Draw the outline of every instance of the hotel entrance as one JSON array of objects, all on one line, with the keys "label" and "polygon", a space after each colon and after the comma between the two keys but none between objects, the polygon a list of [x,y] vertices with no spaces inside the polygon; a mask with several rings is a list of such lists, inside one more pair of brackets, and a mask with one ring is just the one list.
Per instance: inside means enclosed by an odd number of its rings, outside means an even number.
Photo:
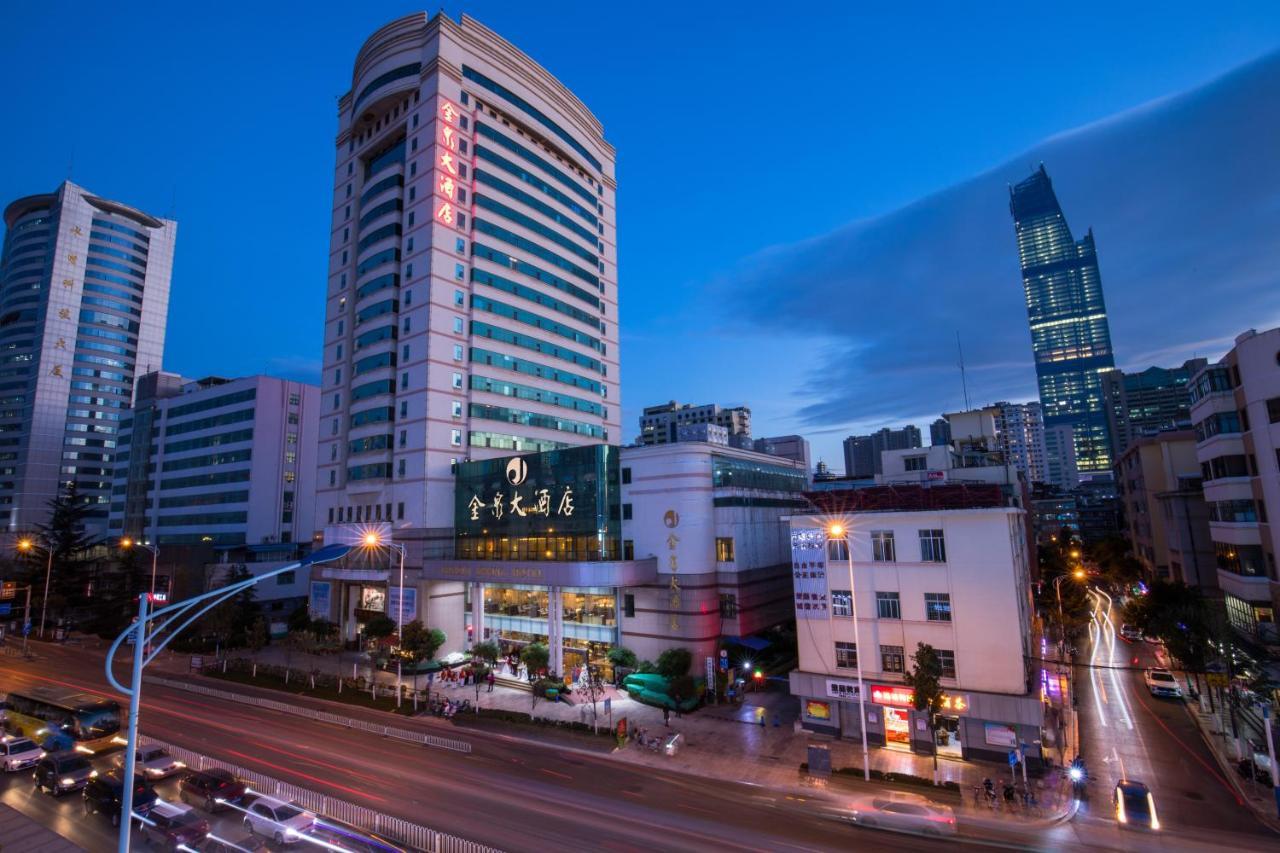
[{"label": "hotel entrance", "polygon": [[907,708],[883,707],[885,724],[886,746],[910,750],[910,712]]}]

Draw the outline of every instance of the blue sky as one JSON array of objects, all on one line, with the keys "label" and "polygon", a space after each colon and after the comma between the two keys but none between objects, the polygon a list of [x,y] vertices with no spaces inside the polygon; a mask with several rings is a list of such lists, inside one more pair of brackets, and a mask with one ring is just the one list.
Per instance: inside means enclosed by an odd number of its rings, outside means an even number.
[{"label": "blue sky", "polygon": [[[652,4],[477,2],[443,7],[476,16],[548,67],[595,111],[619,152],[619,234],[622,284],[624,440],[633,437],[640,407],[669,399],[752,405],[758,435],[800,432],[812,437],[816,456],[839,464],[839,439],[855,429],[927,419],[960,405],[952,346],[956,329],[965,340],[975,402],[1035,393],[1005,185],[1045,159],[1074,229],[1095,228],[1118,358],[1125,365],[1218,352],[1242,327],[1280,320],[1260,294],[1276,292],[1275,219],[1277,62],[1218,78],[1280,47],[1280,6],[1270,3],[1077,4],[1042,14],[1026,3],[946,4],[897,10],[853,4],[708,4],[660,14]],[[0,36],[7,133],[0,134],[0,201],[51,189],[67,175],[95,191],[180,220],[165,368],[190,375],[268,372],[314,379],[318,364],[336,111],[360,42],[382,23],[419,8],[411,3],[101,4],[49,2],[9,7]],[[1209,290],[1213,311],[1199,311],[1193,287]],[[1193,239],[1207,223],[1215,239]]]}]

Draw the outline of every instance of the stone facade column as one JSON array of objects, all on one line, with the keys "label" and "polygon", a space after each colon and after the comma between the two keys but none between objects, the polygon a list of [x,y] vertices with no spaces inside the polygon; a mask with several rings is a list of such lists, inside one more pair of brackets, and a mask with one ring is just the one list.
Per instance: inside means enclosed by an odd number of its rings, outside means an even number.
[{"label": "stone facade column", "polygon": [[483,642],[485,638],[484,631],[484,584],[480,582],[472,583],[471,592],[472,620],[473,631],[473,644]]}]

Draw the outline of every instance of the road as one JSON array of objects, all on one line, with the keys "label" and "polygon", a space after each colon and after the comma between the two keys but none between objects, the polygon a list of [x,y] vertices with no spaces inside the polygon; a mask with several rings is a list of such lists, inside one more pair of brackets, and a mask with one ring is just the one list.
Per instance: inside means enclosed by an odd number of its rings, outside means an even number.
[{"label": "road", "polygon": [[[835,850],[856,846],[870,850],[942,850],[944,842],[854,829],[841,821],[833,799],[816,792],[814,797],[791,797],[742,782],[719,782],[632,765],[607,756],[554,748],[472,730],[451,731],[474,744],[470,755],[411,746],[362,733],[230,702],[146,685],[141,723],[143,733],[262,773],[505,850],[707,850],[727,847],[748,851]],[[35,663],[9,658],[0,661],[0,691],[41,684],[59,684],[108,695],[99,652],[43,645]],[[81,803],[73,796],[60,801],[32,792],[27,774],[7,779],[0,799],[36,817],[91,851],[111,849],[105,820],[81,815]]]},{"label": "road", "polygon": [[1080,715],[1081,752],[1089,769],[1088,797],[1070,828],[1078,837],[1098,843],[1119,833],[1109,800],[1114,783],[1122,776],[1145,782],[1152,791],[1161,823],[1164,846],[1175,839],[1198,846],[1240,850],[1280,849],[1280,838],[1258,820],[1241,801],[1202,738],[1181,699],[1154,698],[1145,687],[1142,669],[1159,665],[1149,644],[1124,640],[1120,635],[1120,604],[1101,589],[1089,592],[1093,608],[1089,639],[1077,661],[1085,665],[1076,670],[1077,707]]}]

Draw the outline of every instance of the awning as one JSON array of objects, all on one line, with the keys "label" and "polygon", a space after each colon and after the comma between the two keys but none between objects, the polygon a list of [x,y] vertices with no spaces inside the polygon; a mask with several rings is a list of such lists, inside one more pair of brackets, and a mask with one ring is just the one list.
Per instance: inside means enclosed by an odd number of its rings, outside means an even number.
[{"label": "awning", "polygon": [[771,642],[758,637],[741,637],[735,636],[724,638],[723,642],[727,644],[733,644],[742,646],[758,652],[763,650],[771,645]]}]

